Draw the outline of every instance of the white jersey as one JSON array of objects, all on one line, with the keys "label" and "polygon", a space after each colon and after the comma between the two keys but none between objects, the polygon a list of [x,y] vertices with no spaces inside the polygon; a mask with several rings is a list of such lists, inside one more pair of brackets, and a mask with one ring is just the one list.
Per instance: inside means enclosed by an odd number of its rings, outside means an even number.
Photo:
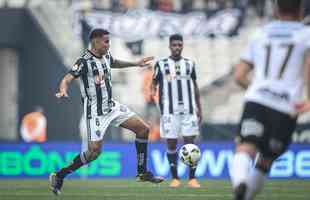
[{"label": "white jersey", "polygon": [[304,77],[304,69],[303,65],[305,51],[309,48],[310,29],[299,22],[281,21],[275,21],[268,24],[256,33],[248,45],[247,49],[241,57],[241,59],[253,65],[254,69],[254,76],[245,96],[245,100],[258,103],[284,113],[291,114],[295,113],[295,104],[300,101],[303,93]]}]

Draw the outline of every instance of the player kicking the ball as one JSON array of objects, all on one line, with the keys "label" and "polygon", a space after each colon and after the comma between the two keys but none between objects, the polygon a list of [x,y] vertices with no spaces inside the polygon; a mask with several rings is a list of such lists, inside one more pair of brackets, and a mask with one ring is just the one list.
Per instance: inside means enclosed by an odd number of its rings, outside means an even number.
[{"label": "player kicking the ball", "polygon": [[74,158],[71,164],[50,175],[50,185],[54,194],[58,195],[62,187],[64,178],[74,171],[98,158],[101,152],[103,137],[107,129],[110,125],[123,127],[132,131],[136,134],[136,138],[135,143],[137,155],[137,181],[148,181],[154,183],[159,183],[163,181],[163,178],[154,176],[150,171],[147,171],[147,149],[149,128],[147,124],[126,106],[116,101],[112,98],[111,68],[123,68],[137,66],[143,67],[148,66],[153,58],[145,58],[138,62],[134,63],[121,61],[113,58],[109,51],[110,42],[109,37],[109,32],[103,29],[94,29],[90,34],[91,48],[85,52],[83,56],[78,59],[68,74],[65,75],[60,84],[59,91],[56,95],[59,98],[68,97],[68,92],[69,83],[76,78],[80,78],[81,93],[83,98],[84,110],[86,118],[87,136],[88,140],[84,141],[87,147],[78,155]]}]

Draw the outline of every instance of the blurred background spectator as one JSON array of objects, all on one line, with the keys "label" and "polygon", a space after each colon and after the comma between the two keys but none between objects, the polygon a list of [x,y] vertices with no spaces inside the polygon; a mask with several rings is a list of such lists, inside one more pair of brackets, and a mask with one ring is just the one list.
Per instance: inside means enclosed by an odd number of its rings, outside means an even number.
[{"label": "blurred background spectator", "polygon": [[159,98],[158,89],[156,96],[152,96],[151,93],[151,87],[153,76],[153,69],[150,67],[143,69],[143,72],[142,91],[145,103],[145,113],[144,115],[147,122],[149,123],[150,127],[150,134],[149,139],[152,141],[156,141],[160,139],[159,116],[158,108],[157,106]]},{"label": "blurred background spectator", "polygon": [[22,118],[21,127],[21,135],[22,139],[26,142],[37,142],[41,143],[46,141],[47,139],[46,131],[47,127],[47,120],[45,116],[44,115],[44,111],[42,107],[38,106],[34,109],[34,111],[27,114]]}]

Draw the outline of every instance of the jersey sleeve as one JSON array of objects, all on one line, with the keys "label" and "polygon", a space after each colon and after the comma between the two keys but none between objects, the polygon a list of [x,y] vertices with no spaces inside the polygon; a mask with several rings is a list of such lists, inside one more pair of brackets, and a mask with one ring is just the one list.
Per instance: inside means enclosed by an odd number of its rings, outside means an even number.
[{"label": "jersey sleeve", "polygon": [[241,55],[240,59],[243,61],[248,62],[246,63],[252,64],[254,63],[253,48],[253,41],[250,41],[245,49]]},{"label": "jersey sleeve", "polygon": [[114,63],[114,59],[110,51],[109,54],[110,65],[113,65]]},{"label": "jersey sleeve", "polygon": [[113,65],[114,63],[114,59],[112,55],[110,55],[110,65]]},{"label": "jersey sleeve", "polygon": [[160,80],[162,75],[160,70],[160,66],[158,62],[157,61],[154,68],[153,79],[156,83],[157,82]]},{"label": "jersey sleeve", "polygon": [[302,45],[304,49],[304,60],[306,57],[310,57],[310,43],[309,39],[310,31],[310,27],[306,26],[303,31],[299,31],[299,34],[297,35],[298,41],[298,43],[302,44]]},{"label": "jersey sleeve", "polygon": [[77,60],[70,70],[70,71],[68,72],[76,78],[78,78],[82,73],[82,68],[83,68],[85,63],[85,59],[81,58]]},{"label": "jersey sleeve", "polygon": [[196,69],[195,64],[194,62],[193,65],[193,69],[192,67],[191,77],[193,81],[194,79],[194,82],[197,78],[196,72],[195,67]]},{"label": "jersey sleeve", "polygon": [[263,31],[264,30],[260,29],[256,31],[250,36],[250,39],[245,49],[241,55],[240,59],[252,65],[254,64],[254,57],[255,45],[257,41],[263,35]]},{"label": "jersey sleeve", "polygon": [[304,62],[307,57],[307,59],[310,58],[310,42],[306,42],[305,45],[304,53],[303,58],[304,56]]}]

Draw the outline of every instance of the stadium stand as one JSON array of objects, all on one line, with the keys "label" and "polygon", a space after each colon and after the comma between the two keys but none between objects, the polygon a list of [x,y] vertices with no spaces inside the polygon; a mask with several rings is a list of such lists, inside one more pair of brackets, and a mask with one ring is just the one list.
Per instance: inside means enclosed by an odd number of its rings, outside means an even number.
[{"label": "stadium stand", "polygon": [[[261,18],[256,17],[259,9],[254,6],[263,6],[259,4],[248,5],[247,1],[196,1],[189,5],[191,9],[185,10],[183,5],[187,1],[176,0],[171,2],[173,7],[168,11],[175,12],[185,13],[193,11],[205,11],[208,17],[213,10],[218,10],[228,7],[238,7],[247,11],[243,27],[240,29],[239,34],[233,37],[189,38],[185,38],[185,43],[184,56],[190,57],[197,61],[197,73],[199,77],[198,82],[202,92],[205,111],[204,118],[207,123],[219,123],[224,124],[237,122],[240,116],[242,92],[234,83],[231,76],[232,66],[237,60],[249,37],[257,26],[263,23],[268,16],[271,4],[267,2],[265,6],[268,8]],[[117,12],[123,12],[129,9],[151,8],[152,9],[168,9],[166,5],[160,5],[161,1],[117,1],[99,0],[93,1],[87,0],[65,1],[44,1],[40,0],[26,1],[9,1],[1,0],[0,5],[11,7],[28,7],[32,14],[43,29],[63,59],[63,63],[69,68],[82,50],[82,45],[81,30],[79,26],[80,12],[90,12],[93,10],[111,10]],[[140,113],[143,113],[145,108],[141,89],[142,79],[140,75],[140,69],[131,69],[129,70],[114,70],[113,73],[114,96],[121,101],[126,103]],[[155,55],[157,60],[166,55],[169,51],[167,47],[168,42],[166,38],[152,38],[144,40],[141,47],[144,55]],[[121,38],[113,37],[112,40],[111,51],[114,56],[123,59],[135,60],[141,57],[138,55],[133,55],[127,44]],[[302,122],[306,121],[309,117],[306,115],[299,120]],[[125,92],[129,92],[137,95],[123,95]]]}]

